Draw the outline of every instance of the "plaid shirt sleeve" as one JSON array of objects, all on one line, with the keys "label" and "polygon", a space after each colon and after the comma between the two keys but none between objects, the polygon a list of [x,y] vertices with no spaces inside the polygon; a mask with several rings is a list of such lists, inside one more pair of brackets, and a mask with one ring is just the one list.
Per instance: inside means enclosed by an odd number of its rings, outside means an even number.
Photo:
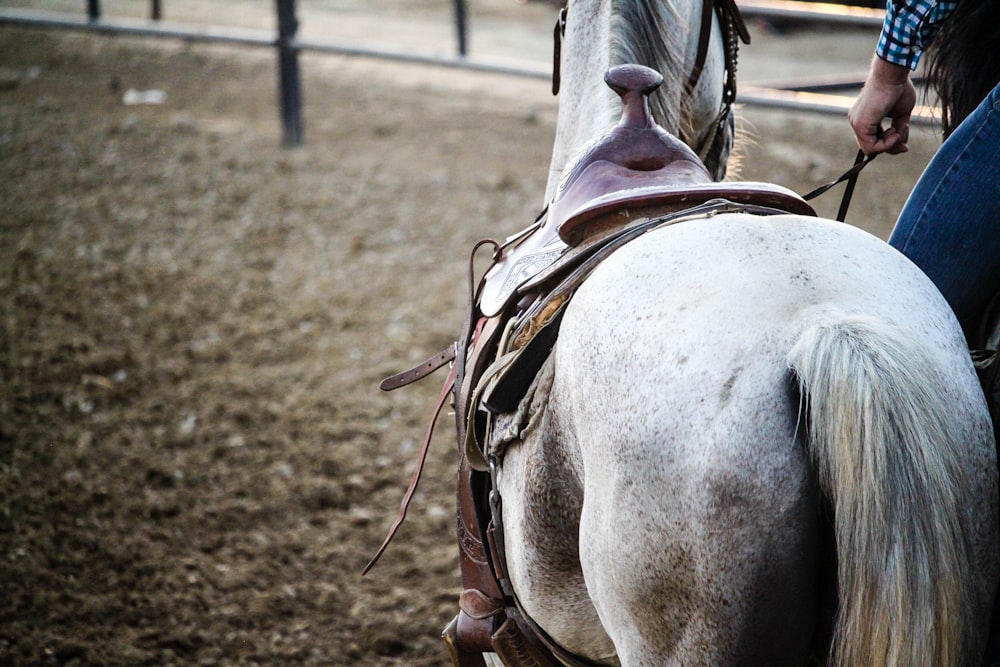
[{"label": "plaid shirt sleeve", "polygon": [[952,13],[960,0],[887,0],[887,9],[882,31],[876,50],[877,56],[891,63],[915,69],[924,49],[934,34],[940,22]]}]

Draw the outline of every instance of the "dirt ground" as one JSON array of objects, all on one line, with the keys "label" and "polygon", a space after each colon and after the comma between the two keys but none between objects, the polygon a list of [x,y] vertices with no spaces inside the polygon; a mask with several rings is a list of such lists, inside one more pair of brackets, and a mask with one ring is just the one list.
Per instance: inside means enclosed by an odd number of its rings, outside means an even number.
[{"label": "dirt ground", "polygon": [[[0,30],[0,665],[446,665],[439,632],[455,612],[459,588],[452,499],[455,458],[449,420],[444,419],[407,523],[377,569],[363,579],[359,574],[397,512],[441,377],[388,395],[377,391],[378,380],[437,351],[453,341],[463,318],[465,255],[478,238],[511,234],[531,221],[540,207],[557,106],[543,82],[320,55],[304,55],[306,146],[281,148],[273,54],[258,51],[16,28]],[[744,114],[756,138],[744,145],[743,176],[807,191],[847,168],[854,155],[845,121],[811,114],[747,108]],[[908,157],[878,161],[863,175],[849,219],[884,236],[937,139],[925,131]],[[791,47],[810,53],[840,44],[853,69],[871,35],[771,34],[770,60],[747,57],[746,70],[761,78],[803,66]],[[122,96],[129,89],[166,91],[164,104],[128,106]],[[830,216],[837,194],[820,206]]]}]

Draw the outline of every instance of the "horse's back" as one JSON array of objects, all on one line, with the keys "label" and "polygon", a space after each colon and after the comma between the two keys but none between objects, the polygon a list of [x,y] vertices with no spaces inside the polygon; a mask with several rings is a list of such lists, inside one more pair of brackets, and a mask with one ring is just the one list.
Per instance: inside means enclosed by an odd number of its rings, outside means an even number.
[{"label": "horse's back", "polygon": [[691,391],[685,385],[701,376],[703,385],[731,386],[748,368],[764,375],[753,383],[770,394],[778,391],[787,373],[786,355],[807,325],[834,313],[873,315],[913,337],[949,371],[957,359],[963,359],[967,372],[959,377],[963,392],[979,392],[966,344],[952,312],[931,282],[905,257],[874,236],[842,223],[805,217],[728,214],[688,221],[650,233],[614,253],[581,287],[566,311],[560,343],[564,355],[586,360],[582,367],[603,386],[605,374],[639,371],[669,375],[682,372],[690,379],[676,383],[660,377],[662,391]]},{"label": "horse's back", "polygon": [[[682,325],[696,326],[699,338],[708,326],[724,339],[727,331],[761,325],[768,329],[789,330],[789,337],[795,336],[794,326],[812,308],[833,305],[845,311],[876,312],[903,327],[921,324],[915,334],[935,336],[935,331],[946,332],[951,352],[965,345],[953,323],[954,316],[929,280],[902,255],[874,236],[848,225],[827,220],[789,215],[763,216],[744,214],[724,214],[685,221],[648,234],[639,241],[625,246],[598,268],[579,292],[572,307],[588,313],[607,306],[625,317],[669,317]],[[671,326],[671,336],[679,332]]]},{"label": "horse's back", "polygon": [[[881,241],[846,225],[791,216],[724,215],[682,223],[650,233],[617,251],[593,273],[568,306],[554,354],[554,372],[545,422],[529,439],[578,462],[571,468],[535,457],[532,466],[541,483],[519,490],[524,508],[556,496],[550,478],[575,489],[559,517],[579,510],[579,522],[567,526],[579,539],[567,556],[578,555],[587,591],[625,664],[784,664],[802,664],[825,636],[819,607],[831,603],[829,526],[800,421],[800,398],[789,365],[789,353],[807,326],[830,317],[875,314],[895,329],[917,338],[933,364],[939,364],[942,390],[955,397],[956,421],[966,416],[971,465],[988,469],[981,400],[958,326],[942,298],[919,271]],[[567,539],[545,538],[536,524],[534,548],[559,550]],[[523,453],[515,453],[510,468],[524,464]],[[983,472],[982,490],[994,482]],[[553,519],[553,530],[568,523]]]}]

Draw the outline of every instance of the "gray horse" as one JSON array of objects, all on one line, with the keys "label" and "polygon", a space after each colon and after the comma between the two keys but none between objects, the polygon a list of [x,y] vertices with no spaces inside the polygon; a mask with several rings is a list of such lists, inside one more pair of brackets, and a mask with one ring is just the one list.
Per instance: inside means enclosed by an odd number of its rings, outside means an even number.
[{"label": "gray horse", "polygon": [[[942,296],[919,270],[881,240],[848,225],[806,216],[715,212],[657,229],[618,249],[593,272],[567,305],[553,352],[537,381],[527,426],[496,460],[510,582],[523,609],[564,649],[599,664],[644,665],[900,665],[976,665],[982,656],[998,574],[997,473],[991,421],[960,327]],[[685,86],[699,51],[700,0],[571,0],[561,58],[562,98],[547,199],[558,202],[570,173],[582,173],[588,150],[614,126],[622,107],[601,80],[607,68],[629,61],[649,66],[668,77],[651,101],[660,126],[694,146],[715,131],[726,68],[717,18],[697,86]]]}]

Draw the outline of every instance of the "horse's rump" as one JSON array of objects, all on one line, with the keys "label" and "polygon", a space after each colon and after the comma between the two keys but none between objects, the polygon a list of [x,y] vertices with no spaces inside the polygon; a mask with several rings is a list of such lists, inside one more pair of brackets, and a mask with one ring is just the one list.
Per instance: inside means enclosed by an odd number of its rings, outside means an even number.
[{"label": "horse's rump", "polygon": [[[816,375],[806,362],[823,337],[812,333],[830,324],[853,331],[855,359],[827,378],[861,377],[846,394],[890,423],[857,456],[896,455],[894,443],[912,445],[898,475],[942,471],[933,503],[944,506],[950,520],[928,518],[924,489],[895,499],[895,524],[854,523],[870,550],[887,543],[867,583],[888,581],[886,552],[915,563],[911,585],[946,602],[921,619],[894,606],[885,622],[865,617],[874,635],[847,637],[842,647],[865,641],[875,664],[908,664],[903,648],[878,634],[897,624],[902,637],[939,626],[941,635],[913,645],[919,652],[930,646],[945,657],[965,614],[965,658],[981,649],[982,618],[988,618],[995,572],[995,465],[989,425],[970,361],[951,312],[923,275],[882,242],[845,225],[790,216],[723,215],[653,232],[619,251],[593,273],[567,308],[554,357],[555,377],[544,420],[502,463],[505,530],[521,551],[510,554],[512,580],[528,608],[559,640],[582,643],[569,629],[596,613],[601,622],[592,636],[607,632],[624,665],[674,660],[682,664],[802,664],[809,652],[826,651],[811,641],[822,633],[824,544],[821,504],[803,426],[823,429],[818,412],[801,422],[793,372],[810,381]],[[566,544],[566,506],[554,523],[544,507],[556,496],[579,507],[578,539]],[[914,488],[882,476],[886,461],[868,461],[858,474],[888,495]],[[843,405],[842,398],[817,384],[808,385],[811,406]],[[595,607],[589,612],[564,596],[583,580]],[[913,444],[913,431],[943,421],[951,432]],[[922,398],[930,420],[896,400],[909,393]],[[850,506],[842,484],[826,484],[837,510]],[[962,565],[929,587],[922,587],[944,561]],[[943,561],[937,542],[955,543],[962,556]],[[908,597],[885,592],[888,606],[906,604]],[[847,545],[841,555],[848,568],[859,567]],[[556,563],[581,562],[574,576]],[[908,360],[909,376],[891,367]],[[898,343],[908,354],[897,354],[885,341]],[[841,647],[848,664],[858,654]],[[810,452],[815,459],[826,459],[821,447]],[[875,363],[866,376],[859,362]],[[962,504],[977,498],[975,511]]]}]

